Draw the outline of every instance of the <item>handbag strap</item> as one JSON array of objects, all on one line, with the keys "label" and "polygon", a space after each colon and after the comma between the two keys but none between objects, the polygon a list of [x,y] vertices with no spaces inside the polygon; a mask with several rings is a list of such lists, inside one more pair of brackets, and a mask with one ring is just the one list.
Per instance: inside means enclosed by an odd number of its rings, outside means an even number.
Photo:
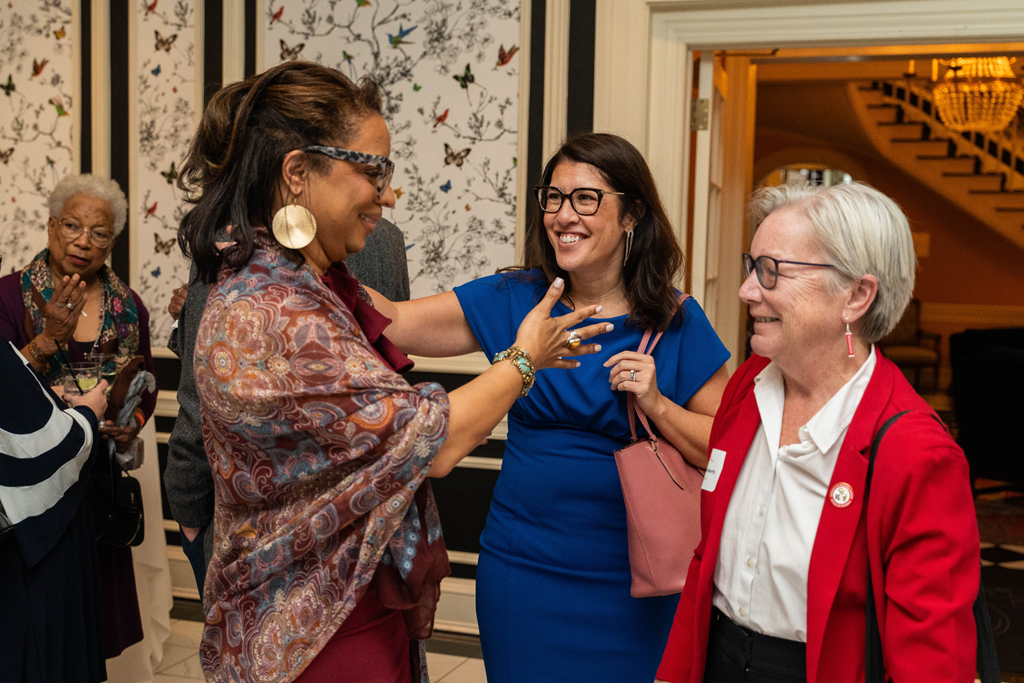
[{"label": "handbag strap", "polygon": [[[637,435],[634,414],[639,418],[648,435],[652,439],[656,438],[641,407],[636,403],[635,396],[632,392],[627,392],[627,413],[632,441],[637,441]],[[638,347],[637,352],[649,356],[665,332],[659,331],[655,336],[653,329],[648,328],[645,332]],[[677,298],[680,309],[690,295],[682,292]],[[653,341],[650,339],[654,335]]]},{"label": "handbag strap", "polygon": [[[1001,679],[994,639],[983,588],[979,576],[979,590],[974,602],[972,610],[976,624],[977,642],[977,667],[981,683],[999,683]],[[872,584],[870,563],[869,561],[866,600],[865,683],[884,683],[885,679],[882,647]],[[874,438],[870,452],[868,468],[864,491],[864,505],[865,515],[868,508],[871,481],[876,457],[882,438],[892,425],[904,415],[912,411],[907,410],[893,415],[884,423]],[[934,415],[930,415],[942,425],[941,421]]]}]

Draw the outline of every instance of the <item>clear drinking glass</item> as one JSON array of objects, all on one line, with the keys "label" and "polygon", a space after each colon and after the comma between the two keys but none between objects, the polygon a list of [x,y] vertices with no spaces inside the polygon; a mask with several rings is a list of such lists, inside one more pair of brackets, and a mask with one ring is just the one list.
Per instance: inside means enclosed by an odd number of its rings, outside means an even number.
[{"label": "clear drinking glass", "polygon": [[71,363],[69,367],[64,367],[62,371],[62,377],[65,395],[80,395],[86,393],[96,387],[100,380],[100,365],[93,361]]},{"label": "clear drinking glass", "polygon": [[116,355],[112,354],[107,354],[93,351],[85,357],[87,361],[97,363],[100,367],[100,377],[108,382],[108,390],[112,387],[117,375]]}]

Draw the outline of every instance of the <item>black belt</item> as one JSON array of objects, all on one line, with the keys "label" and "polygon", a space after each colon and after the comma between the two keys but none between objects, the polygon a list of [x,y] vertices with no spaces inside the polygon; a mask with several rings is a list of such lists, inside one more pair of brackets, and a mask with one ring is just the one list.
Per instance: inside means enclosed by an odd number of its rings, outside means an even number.
[{"label": "black belt", "polygon": [[787,680],[798,683],[806,680],[806,643],[799,642],[758,633],[737,624],[716,608],[713,608],[706,668],[705,683],[732,681],[760,680],[759,674],[766,674],[773,680]]}]

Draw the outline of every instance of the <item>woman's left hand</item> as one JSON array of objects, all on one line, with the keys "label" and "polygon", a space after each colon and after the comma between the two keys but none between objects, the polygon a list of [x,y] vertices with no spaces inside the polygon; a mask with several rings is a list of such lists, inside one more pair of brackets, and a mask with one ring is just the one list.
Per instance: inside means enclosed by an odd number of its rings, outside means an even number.
[{"label": "woman's left hand", "polygon": [[612,390],[627,391],[634,394],[640,408],[653,419],[659,402],[662,396],[657,385],[656,369],[655,362],[652,356],[633,351],[624,351],[613,356],[604,363],[604,367],[611,367],[610,380]]},{"label": "woman's left hand", "polygon": [[114,439],[117,452],[123,452],[138,434],[141,428],[137,426],[125,427],[119,427],[113,422],[108,420],[101,423],[98,429],[99,433]]}]

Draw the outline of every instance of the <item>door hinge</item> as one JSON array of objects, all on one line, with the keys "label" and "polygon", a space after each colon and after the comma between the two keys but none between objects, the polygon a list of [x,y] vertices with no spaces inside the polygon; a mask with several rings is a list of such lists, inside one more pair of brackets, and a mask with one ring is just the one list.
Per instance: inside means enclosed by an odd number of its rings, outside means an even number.
[{"label": "door hinge", "polygon": [[691,99],[691,114],[690,131],[697,131],[708,130],[709,125],[708,121],[709,113],[709,99],[697,98]]}]

